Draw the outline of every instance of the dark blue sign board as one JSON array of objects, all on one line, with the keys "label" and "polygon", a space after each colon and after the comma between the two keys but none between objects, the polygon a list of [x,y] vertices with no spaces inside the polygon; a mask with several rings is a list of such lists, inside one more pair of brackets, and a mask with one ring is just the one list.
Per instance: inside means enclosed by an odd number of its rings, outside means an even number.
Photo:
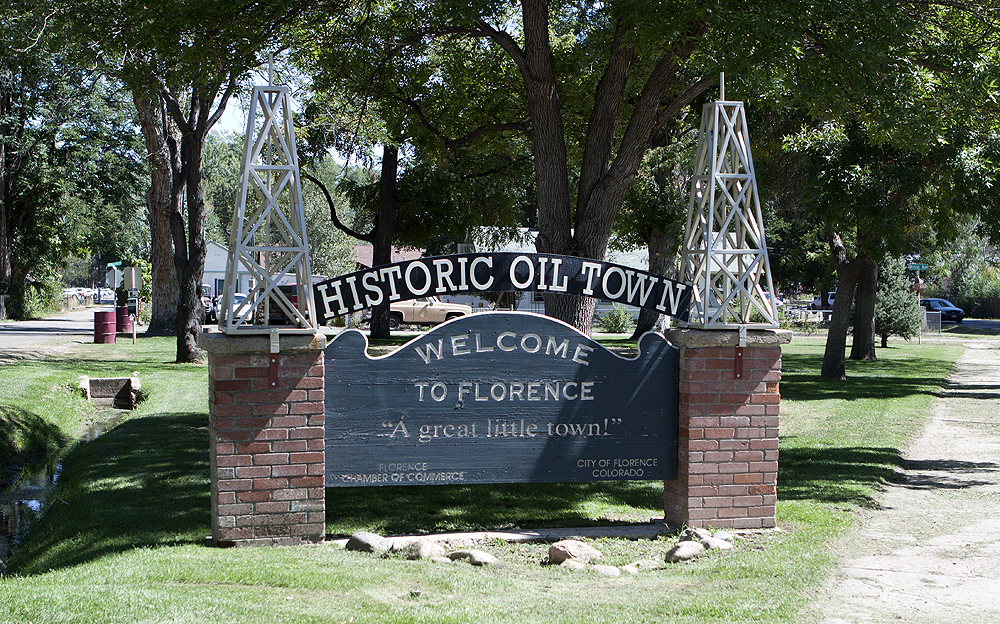
[{"label": "dark blue sign board", "polygon": [[673,479],[676,475],[677,450],[678,350],[658,334],[648,333],[639,340],[636,358],[621,358],[567,324],[534,313],[488,312],[462,317],[439,326],[388,355],[374,358],[367,355],[367,337],[353,329],[339,334],[326,349],[326,486],[361,486]]},{"label": "dark blue sign board", "polygon": [[502,252],[463,254],[415,259],[365,270],[316,283],[313,287],[318,316],[324,322],[335,317],[386,303],[409,300],[428,295],[458,295],[482,292],[531,291],[594,297],[651,310],[686,322],[689,314],[691,289],[687,284],[634,268],[572,256],[545,254],[523,254]]}]

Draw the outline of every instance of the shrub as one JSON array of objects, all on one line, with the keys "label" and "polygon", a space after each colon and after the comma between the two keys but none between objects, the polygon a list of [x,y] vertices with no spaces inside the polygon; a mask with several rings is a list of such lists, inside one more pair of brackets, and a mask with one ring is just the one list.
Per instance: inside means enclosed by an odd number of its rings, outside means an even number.
[{"label": "shrub", "polygon": [[603,330],[608,333],[628,333],[634,330],[635,323],[626,307],[620,303],[615,303],[612,308],[604,316],[599,318],[599,323]]}]

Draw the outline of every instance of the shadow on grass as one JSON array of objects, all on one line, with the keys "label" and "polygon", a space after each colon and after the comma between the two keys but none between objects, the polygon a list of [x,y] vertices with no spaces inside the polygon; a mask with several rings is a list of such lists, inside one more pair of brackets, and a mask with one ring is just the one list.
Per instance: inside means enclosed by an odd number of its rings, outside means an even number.
[{"label": "shadow on grass", "polygon": [[[631,518],[615,520],[614,507],[629,507],[634,512],[650,510],[662,518],[663,482],[636,482],[455,485],[365,488],[327,488],[327,524],[337,534],[345,534],[361,529],[392,534],[415,534],[449,531],[503,530],[548,527],[575,527],[637,524],[644,521],[641,513],[634,513]],[[600,512],[602,508],[609,511],[605,515]]]},{"label": "shadow on grass", "polygon": [[778,500],[813,500],[821,503],[836,504],[848,504],[871,508],[875,504],[870,495],[874,489],[892,480],[904,463],[901,452],[894,448],[836,447],[820,448],[787,446],[795,439],[783,437],[780,455],[778,481]]},{"label": "shadow on grass", "polygon": [[[868,362],[847,361],[847,381],[825,380],[819,378],[823,357],[822,352],[803,354],[783,354],[781,388],[782,400],[803,401],[836,399],[849,400],[876,398],[898,398],[921,394],[936,395],[948,372],[939,359],[914,358],[881,360]],[[898,374],[900,370],[905,371],[905,375]]]},{"label": "shadow on grass", "polygon": [[201,541],[210,531],[207,416],[203,414],[164,414],[127,421],[93,441],[71,451],[63,463],[63,474],[49,509],[8,562],[9,571],[21,574],[34,574],[83,563],[111,554],[136,548]]}]

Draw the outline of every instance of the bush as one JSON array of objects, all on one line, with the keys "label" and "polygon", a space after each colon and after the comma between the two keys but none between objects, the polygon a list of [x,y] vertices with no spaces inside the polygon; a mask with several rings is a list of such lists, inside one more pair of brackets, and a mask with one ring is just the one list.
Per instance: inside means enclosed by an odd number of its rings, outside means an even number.
[{"label": "bush", "polygon": [[627,309],[623,304],[615,303],[610,311],[607,312],[604,316],[599,318],[599,323],[603,330],[608,333],[629,333],[633,331],[635,323]]},{"label": "bush", "polygon": [[887,345],[888,336],[897,335],[907,340],[919,333],[924,317],[924,311],[917,303],[915,292],[911,290],[904,260],[890,258],[881,263],[879,270],[878,290],[876,295],[875,330],[876,334],[881,337],[881,344],[884,349]]}]

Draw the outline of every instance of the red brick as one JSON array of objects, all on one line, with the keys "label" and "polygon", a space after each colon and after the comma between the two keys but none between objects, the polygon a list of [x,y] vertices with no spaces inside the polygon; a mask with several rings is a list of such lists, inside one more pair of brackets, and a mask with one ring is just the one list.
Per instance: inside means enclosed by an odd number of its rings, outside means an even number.
[{"label": "red brick", "polygon": [[723,473],[740,473],[749,471],[747,462],[730,462],[728,463],[720,463],[718,466],[718,472]]},{"label": "red brick", "polygon": [[325,390],[321,388],[320,389],[310,390],[308,392],[308,396],[307,400],[311,402],[320,403],[325,402]]},{"label": "red brick", "polygon": [[253,442],[237,444],[236,449],[238,453],[255,455],[258,454],[269,453],[271,449],[270,444],[266,442]]},{"label": "red brick", "polygon": [[[221,441],[240,442],[249,441],[252,435],[250,431],[242,430],[235,430],[227,429],[219,430],[217,429],[215,433],[216,439]],[[233,445],[229,445],[231,449]]]},{"label": "red brick", "polygon": [[262,454],[254,455],[254,464],[259,465],[266,465],[285,464],[289,463],[287,458],[289,457],[287,453],[266,453]]},{"label": "red brick", "polygon": [[[286,452],[290,453],[295,452],[304,452],[309,450],[308,440],[284,440],[280,441],[272,442],[271,448],[273,452]],[[287,430],[283,430],[287,434]]]},{"label": "red brick", "polygon": [[763,451],[737,451],[732,458],[736,461],[756,462],[764,460]]},{"label": "red brick", "polygon": [[290,431],[290,438],[294,439],[313,438],[321,438],[325,437],[325,430],[321,427],[300,427]]},{"label": "red brick", "polygon": [[272,450],[275,443],[278,443],[287,439],[288,433],[286,429],[276,428],[265,428],[267,429],[262,429],[253,434],[253,439],[256,441],[268,441],[272,442]]},{"label": "red brick", "polygon": [[294,414],[320,414],[325,412],[325,405],[321,402],[315,402],[311,401],[309,402],[299,402],[290,404],[289,409],[289,413]]},{"label": "red brick", "polygon": [[269,426],[271,420],[267,417],[247,417],[235,419],[234,428],[239,429],[261,429]]},{"label": "red brick", "polygon": [[272,500],[272,492],[265,490],[250,490],[252,491],[241,492],[238,494],[238,498],[241,502],[254,503],[264,502]]},{"label": "red brick", "polygon": [[707,438],[714,439],[733,438],[735,434],[735,430],[732,428],[706,428],[704,431],[704,437]]},{"label": "red brick", "polygon": [[292,428],[305,426],[307,423],[307,419],[305,416],[298,415],[294,416],[284,416],[273,419],[273,426],[277,427]]},{"label": "red brick", "polygon": [[219,492],[216,497],[216,501],[219,505],[226,504],[231,504],[236,502],[236,493],[231,491],[227,492]]},{"label": "red brick", "polygon": [[251,384],[249,380],[233,379],[235,380],[219,380],[214,383],[214,392],[238,392],[249,391],[251,388]]},{"label": "red brick", "polygon": [[749,445],[749,441],[744,439],[728,439],[730,440],[723,439],[718,442],[720,450],[739,451],[748,449]]},{"label": "red brick", "polygon": [[766,473],[772,471],[776,472],[778,469],[778,463],[775,461],[770,461],[766,462],[762,461],[763,462],[751,462],[749,465],[749,471],[754,472]]},{"label": "red brick", "polygon": [[748,492],[752,494],[763,495],[774,495],[776,492],[776,486],[772,484],[763,484],[759,485],[752,485],[748,487]]},{"label": "red brick", "polygon": [[764,479],[762,474],[758,473],[742,473],[733,475],[734,483],[749,484],[757,484],[762,483]]},{"label": "red brick", "polygon": [[749,496],[734,497],[733,502],[733,506],[744,507],[749,507],[760,506],[763,502],[763,498],[760,496],[747,495]]},{"label": "red brick", "polygon": [[224,417],[228,416],[232,417],[247,416],[251,414],[252,410],[251,406],[243,404],[235,404],[219,405],[217,404],[214,411],[216,416],[220,416]]},{"label": "red brick", "polygon": [[295,489],[275,490],[271,493],[274,500],[305,500],[308,496],[308,490],[304,488],[299,488]]},{"label": "red brick", "polygon": [[249,503],[238,503],[234,504],[218,505],[218,511],[219,515],[245,515],[253,512],[253,505]]},{"label": "red brick", "polygon": [[289,481],[287,478],[258,478],[253,480],[253,490],[272,490],[284,488],[288,487]]},{"label": "red brick", "polygon": [[288,413],[288,405],[280,403],[264,403],[251,406],[253,415],[270,416],[282,416]]},{"label": "red brick", "polygon": [[271,476],[278,477],[282,477],[305,476],[307,473],[307,469],[306,465],[296,464],[289,465],[275,466],[269,470],[271,470]]},{"label": "red brick", "polygon": [[252,485],[252,481],[248,479],[237,479],[221,480],[218,480],[218,487],[220,491],[246,491],[251,489]]},{"label": "red brick", "polygon": [[721,462],[731,462],[734,458],[733,452],[723,451],[712,451],[703,453],[703,460],[706,462],[720,463]]},{"label": "red brick", "polygon": [[776,394],[759,394],[751,396],[751,403],[754,404],[775,404],[775,405],[780,403],[780,395],[775,393]]},{"label": "red brick", "polygon": [[690,441],[687,445],[688,449],[692,451],[711,451],[719,449],[719,441],[715,440],[704,440],[696,439]]},{"label": "red brick", "polygon": [[265,367],[239,367],[234,370],[236,378],[244,379],[265,378],[269,378],[269,368]]},{"label": "red brick", "polygon": [[258,404],[273,403],[270,393],[265,391],[249,391],[235,393],[234,398],[236,402],[240,403],[253,405]]},{"label": "red brick", "polygon": [[288,512],[290,507],[290,501],[273,501],[271,502],[265,502],[257,503],[254,507],[254,512],[261,514],[283,514]]},{"label": "red brick", "polygon": [[289,456],[289,463],[296,464],[323,463],[325,462],[325,452],[305,452],[303,453],[291,453]]},{"label": "red brick", "polygon": [[240,467],[236,469],[236,476],[243,478],[254,478],[267,477],[271,476],[271,466],[246,466],[244,467]]},{"label": "red brick", "polygon": [[304,390],[282,390],[272,392],[273,401],[278,402],[300,402],[308,399],[308,391]]}]

